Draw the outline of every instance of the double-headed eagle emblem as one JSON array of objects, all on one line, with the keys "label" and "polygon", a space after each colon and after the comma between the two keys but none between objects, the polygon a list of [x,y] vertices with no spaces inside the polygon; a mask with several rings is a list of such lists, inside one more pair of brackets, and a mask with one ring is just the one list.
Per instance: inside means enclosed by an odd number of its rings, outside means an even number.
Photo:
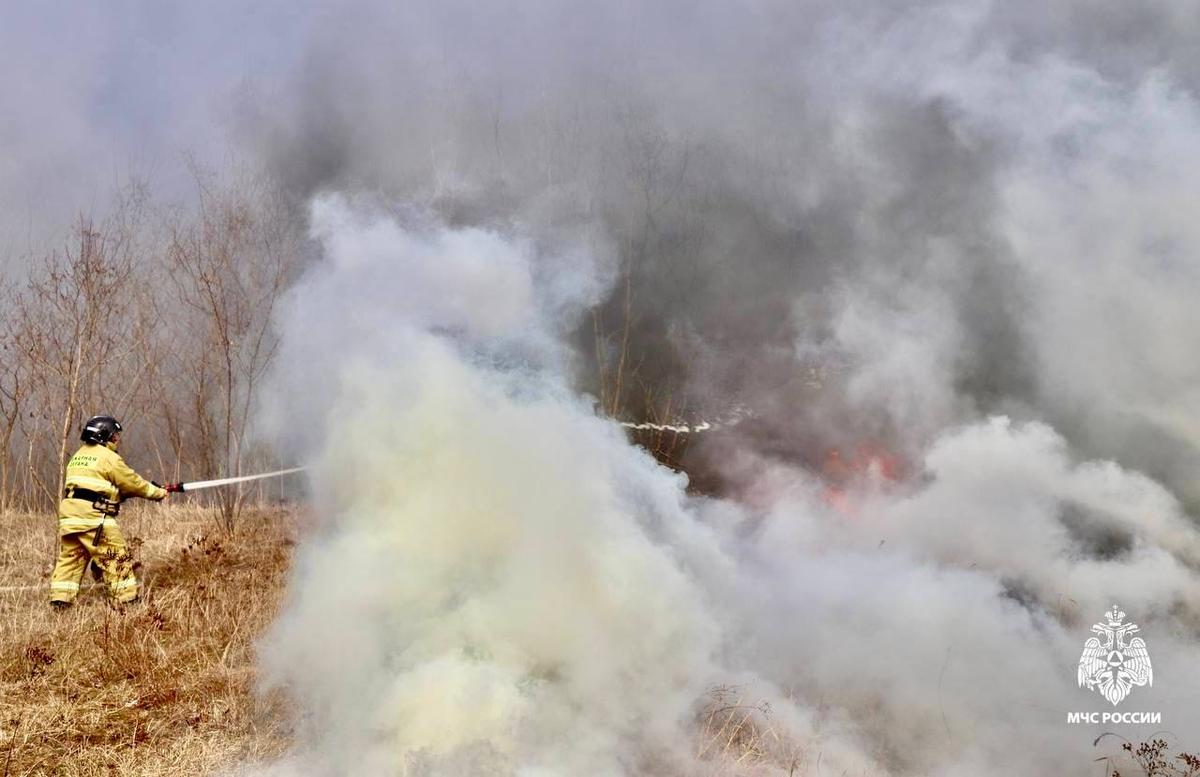
[{"label": "double-headed eagle emblem", "polygon": [[1078,668],[1078,685],[1091,690],[1097,690],[1115,707],[1126,697],[1134,686],[1152,686],[1153,674],[1150,658],[1144,640],[1139,637],[1130,637],[1141,629],[1133,623],[1122,623],[1126,615],[1115,604],[1106,615],[1106,620],[1092,626],[1091,630],[1098,636],[1087,639],[1080,658]]}]

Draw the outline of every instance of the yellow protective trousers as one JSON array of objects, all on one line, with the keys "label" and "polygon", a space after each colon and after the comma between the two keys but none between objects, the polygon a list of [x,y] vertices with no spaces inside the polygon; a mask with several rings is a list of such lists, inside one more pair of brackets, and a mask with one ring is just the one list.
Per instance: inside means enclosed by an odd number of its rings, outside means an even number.
[{"label": "yellow protective trousers", "polygon": [[80,532],[75,521],[60,521],[59,552],[56,565],[51,576],[50,601],[73,602],[79,592],[89,561],[93,561],[102,572],[112,598],[118,602],[128,602],[137,598],[137,580],[133,570],[133,560],[117,522],[111,518],[106,518],[99,525]]}]

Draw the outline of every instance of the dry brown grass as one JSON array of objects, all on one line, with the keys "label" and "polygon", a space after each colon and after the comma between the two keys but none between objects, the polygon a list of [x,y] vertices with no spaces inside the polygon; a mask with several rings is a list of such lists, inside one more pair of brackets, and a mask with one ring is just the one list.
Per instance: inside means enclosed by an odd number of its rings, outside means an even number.
[{"label": "dry brown grass", "polygon": [[[181,504],[158,506],[135,503],[121,515],[122,527],[141,565],[142,602],[129,608],[113,607],[89,575],[75,608],[57,613],[48,606],[48,581],[57,545],[53,516],[0,513],[0,573],[0,777],[24,775],[179,777],[212,774],[244,764],[275,759],[289,747],[288,724],[279,699],[261,700],[254,692],[254,642],[273,619],[280,605],[292,547],[301,527],[298,515],[278,510],[248,512],[233,534],[219,531],[216,513]],[[781,774],[820,774],[821,750],[794,741],[778,729],[770,708],[743,695],[738,687],[715,688],[697,711],[698,735],[695,756],[713,775]],[[1200,775],[1200,761],[1185,753],[1173,760],[1161,757],[1165,744],[1147,756],[1146,746],[1115,755],[1111,765],[1132,766],[1146,775]]]},{"label": "dry brown grass", "polygon": [[742,689],[735,686],[721,686],[712,689],[697,719],[700,729],[698,740],[697,760],[708,763],[714,775],[749,775],[760,773],[798,775],[809,774],[810,753],[777,727],[769,703],[749,701]]},{"label": "dry brown grass", "polygon": [[48,580],[56,546],[54,517],[47,515],[2,514],[0,521],[6,540],[0,548],[0,775],[198,775],[236,763],[270,758],[284,750],[288,739],[275,704],[255,699],[253,645],[278,609],[298,519],[280,510],[250,512],[232,535],[218,531],[213,513],[183,504],[159,507],[141,504],[123,512],[120,523],[141,564],[142,602],[124,610],[108,604],[101,586],[86,586],[74,608],[57,613],[48,606]]}]

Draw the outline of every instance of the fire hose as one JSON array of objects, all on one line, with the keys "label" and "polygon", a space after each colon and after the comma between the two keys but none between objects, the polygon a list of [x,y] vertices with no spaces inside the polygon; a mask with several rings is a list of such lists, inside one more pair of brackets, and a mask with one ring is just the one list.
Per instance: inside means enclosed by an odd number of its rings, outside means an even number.
[{"label": "fire hose", "polygon": [[[272,478],[305,471],[307,467],[294,467],[286,469],[264,473],[200,481],[184,482],[162,484],[154,483],[171,493],[181,493]],[[44,586],[36,585],[19,586],[0,586],[0,593],[10,592],[42,590]],[[98,545],[100,533],[104,527],[102,523],[98,528],[94,543]],[[85,575],[91,564],[87,564],[80,576]]]}]

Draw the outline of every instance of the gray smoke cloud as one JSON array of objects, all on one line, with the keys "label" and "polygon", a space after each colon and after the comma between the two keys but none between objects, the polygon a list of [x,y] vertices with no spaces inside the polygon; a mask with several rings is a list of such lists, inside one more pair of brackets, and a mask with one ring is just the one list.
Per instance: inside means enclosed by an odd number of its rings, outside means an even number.
[{"label": "gray smoke cloud", "polygon": [[[1189,508],[1197,498],[1196,362],[1186,355],[1200,283],[1186,193],[1197,190],[1195,68],[1186,43],[1197,22],[1167,6],[1125,7],[980,3],[604,5],[547,2],[499,11],[452,4],[355,7],[317,35],[284,111],[247,117],[247,130],[300,201],[315,196],[314,234],[327,257],[299,288],[285,334],[284,386],[319,361],[298,409],[329,424],[313,450],[318,508],[329,519],[299,567],[292,602],[263,651],[271,683],[294,694],[307,744],[273,773],[723,773],[736,769],[873,774],[1083,773],[1103,727],[1066,725],[1066,712],[1094,708],[1099,697],[1075,687],[1075,665],[1090,625],[1118,601],[1147,635],[1160,682],[1134,696],[1181,734],[1195,723],[1199,547]],[[588,404],[625,416],[746,408],[750,418],[688,450],[694,488],[629,445]],[[703,708],[715,686],[768,706],[771,743],[737,766],[711,744]],[[627,321],[633,389],[613,403],[604,396]],[[828,450],[891,450],[836,474],[824,461]],[[319,623],[344,636],[346,653],[308,635]],[[1149,737],[1153,727],[1123,725],[1122,736]]]},{"label": "gray smoke cloud", "polygon": [[[627,360],[637,371],[616,409],[627,416],[751,406],[766,425],[739,442],[808,462],[818,449],[872,436],[915,455],[945,424],[992,412],[1051,421],[1082,450],[1144,469],[1196,502],[1196,376],[1176,334],[1195,324],[1183,302],[1198,283],[1186,246],[1196,244],[1180,202],[1195,178],[1188,164],[1196,70],[1184,43],[1196,22],[1164,4],[1128,13],[1121,4],[1057,5],[966,3],[761,4],[751,9],[689,4],[606,4],[602,9],[545,1],[515,12],[456,4],[357,5],[316,36],[285,110],[248,117],[247,132],[300,199],[316,191],[366,188],[431,208],[450,224],[518,228],[550,242],[585,227],[605,234],[634,289],[628,307],[621,288],[577,332],[581,388],[599,396],[613,375],[595,372],[597,349],[614,365],[627,321],[633,334]],[[823,393],[805,388],[814,366],[837,388]],[[691,468],[726,456],[718,444],[716,453],[696,449]]]},{"label": "gray smoke cloud", "polygon": [[266,775],[381,773],[446,774],[729,773],[746,754],[705,739],[704,702],[723,685],[770,710],[771,735],[741,770],[897,774],[1075,773],[1092,758],[1097,727],[1067,727],[1064,716],[1098,698],[1075,687],[1075,664],[1088,626],[1116,598],[1143,623],[1167,689],[1141,689],[1141,701],[1183,727],[1192,718],[1196,688],[1200,542],[1176,499],[1157,482],[1107,461],[1080,461],[1050,426],[996,418],[943,429],[924,456],[919,480],[900,484],[870,470],[854,485],[852,504],[832,504],[819,478],[784,462],[754,461],[754,482],[739,501],[688,496],[685,479],[658,464],[574,391],[563,331],[604,293],[602,262],[540,251],[521,235],[443,226],[427,212],[390,213],[372,202],[325,196],[313,205],[313,231],[326,257],[294,288],[281,325],[287,335],[278,390],[291,398],[279,423],[302,416],[313,435],[314,508],[324,520],[298,559],[289,603],[261,650],[265,684],[285,691],[297,707],[296,755],[257,772]]}]

